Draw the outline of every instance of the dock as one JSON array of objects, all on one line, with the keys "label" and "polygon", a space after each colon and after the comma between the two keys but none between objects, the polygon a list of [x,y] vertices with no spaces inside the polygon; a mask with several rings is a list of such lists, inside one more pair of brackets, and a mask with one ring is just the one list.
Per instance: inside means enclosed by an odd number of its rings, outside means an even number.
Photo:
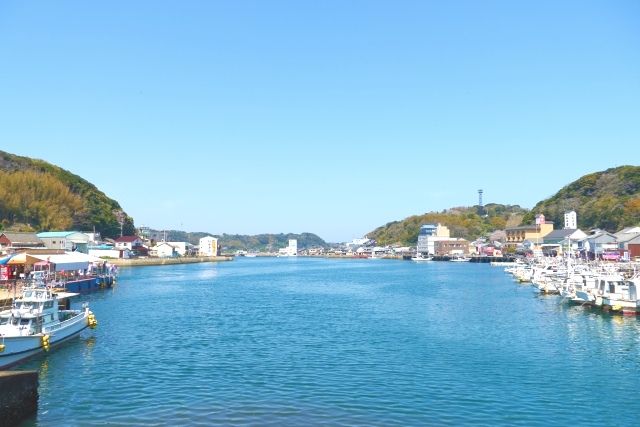
[{"label": "dock", "polygon": [[2,426],[14,426],[18,425],[27,419],[37,414],[38,400],[38,371],[0,371],[0,418]]}]

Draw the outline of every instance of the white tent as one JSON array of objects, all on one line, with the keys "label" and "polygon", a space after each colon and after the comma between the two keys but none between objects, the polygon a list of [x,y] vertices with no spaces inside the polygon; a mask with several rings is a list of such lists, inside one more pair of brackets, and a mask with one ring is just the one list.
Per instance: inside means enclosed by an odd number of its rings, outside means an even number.
[{"label": "white tent", "polygon": [[[64,254],[40,255],[28,255],[31,257],[39,259],[45,263],[53,264],[55,272],[63,271],[84,270],[88,268],[89,262],[85,257],[89,256],[85,254],[70,253],[66,253]],[[82,255],[84,256],[77,256]]]}]

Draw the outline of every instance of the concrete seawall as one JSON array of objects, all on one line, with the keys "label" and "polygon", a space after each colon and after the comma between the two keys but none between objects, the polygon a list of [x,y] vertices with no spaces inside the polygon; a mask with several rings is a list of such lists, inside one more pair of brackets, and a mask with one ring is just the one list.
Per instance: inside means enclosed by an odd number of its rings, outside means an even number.
[{"label": "concrete seawall", "polygon": [[14,426],[19,424],[26,419],[32,416],[36,415],[38,403],[38,373],[35,371],[0,371],[0,424],[4,426]]},{"label": "concrete seawall", "polygon": [[233,259],[232,257],[222,256],[218,256],[214,257],[188,257],[166,258],[143,258],[121,259],[109,259],[108,262],[120,267],[141,266],[167,265],[184,264],[193,263],[229,261]]}]

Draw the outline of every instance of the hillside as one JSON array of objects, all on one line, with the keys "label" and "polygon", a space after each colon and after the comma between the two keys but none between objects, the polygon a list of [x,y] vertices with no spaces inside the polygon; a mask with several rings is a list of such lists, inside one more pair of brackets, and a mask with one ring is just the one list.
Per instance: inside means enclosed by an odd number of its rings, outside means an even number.
[{"label": "hillside", "polygon": [[427,223],[440,223],[447,226],[450,230],[452,237],[461,237],[471,240],[499,229],[520,224],[522,218],[528,211],[516,205],[486,204],[482,215],[479,215],[478,206],[453,208],[439,213],[433,212],[412,216],[400,221],[391,222],[370,232],[366,235],[381,245],[394,244],[412,245],[416,244],[420,226]]},{"label": "hillside", "polygon": [[599,228],[612,232],[618,231],[625,227],[640,224],[640,166],[622,166],[586,175],[564,187],[551,197],[536,204],[529,214],[524,217],[523,222],[533,222],[535,214],[543,213],[548,220],[553,220],[557,228],[562,228],[564,221],[564,212],[568,210],[575,210],[578,218],[578,227],[584,230]]},{"label": "hillside", "polygon": [[73,230],[91,231],[95,228],[104,237],[116,237],[120,235],[119,215],[124,219],[123,230],[126,235],[134,232],[133,219],[126,214],[115,200],[109,198],[92,184],[77,175],[44,161],[15,155],[0,150],[0,229],[12,229],[24,231],[63,230]]},{"label": "hillside", "polygon": [[[225,251],[230,252],[240,250],[261,251],[272,252],[287,246],[289,239],[297,239],[298,244],[298,248],[303,250],[313,247],[328,247],[327,243],[317,235],[310,233],[305,233],[297,234],[289,233],[286,234],[235,235],[225,234],[218,236],[214,236],[219,238],[219,244]],[[168,230],[166,233],[166,241],[187,241],[197,246],[200,238],[213,234],[202,232],[188,232],[176,230]],[[149,230],[148,237],[157,241],[163,239],[165,235],[165,231]]]}]

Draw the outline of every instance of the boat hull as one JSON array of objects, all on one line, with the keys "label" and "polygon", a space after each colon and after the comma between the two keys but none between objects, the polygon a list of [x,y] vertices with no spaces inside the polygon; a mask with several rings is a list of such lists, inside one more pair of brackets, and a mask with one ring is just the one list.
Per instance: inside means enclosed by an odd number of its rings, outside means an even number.
[{"label": "boat hull", "polygon": [[88,327],[88,318],[89,312],[86,310],[81,312],[77,315],[59,324],[55,325],[50,329],[40,334],[24,336],[12,336],[0,338],[0,342],[5,346],[4,351],[0,352],[0,369],[4,369],[18,364],[40,353],[45,352],[42,342],[43,335],[49,335],[49,347],[52,348],[73,337],[78,335],[81,331]]}]

